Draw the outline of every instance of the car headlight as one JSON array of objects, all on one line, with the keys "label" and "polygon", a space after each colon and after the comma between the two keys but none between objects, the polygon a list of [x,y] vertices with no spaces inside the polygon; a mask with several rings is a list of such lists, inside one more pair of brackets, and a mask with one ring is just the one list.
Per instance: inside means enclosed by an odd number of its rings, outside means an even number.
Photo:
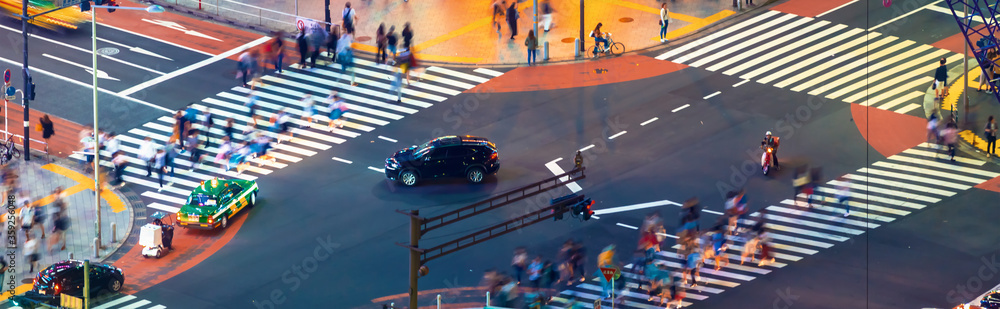
[{"label": "car headlight", "polygon": [[398,163],[394,158],[391,158],[387,160],[387,168],[392,169],[397,169],[399,168],[399,164]]}]

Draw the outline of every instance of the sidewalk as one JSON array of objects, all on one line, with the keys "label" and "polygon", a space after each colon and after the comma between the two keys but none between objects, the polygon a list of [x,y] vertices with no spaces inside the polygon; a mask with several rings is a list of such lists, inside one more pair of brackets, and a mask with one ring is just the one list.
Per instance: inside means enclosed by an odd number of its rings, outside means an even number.
[{"label": "sidewalk", "polygon": [[[418,58],[426,61],[471,64],[523,64],[527,62],[524,41],[533,24],[534,0],[518,0],[519,13],[518,34],[512,41],[506,20],[501,21],[501,34],[497,33],[492,24],[491,0],[477,0],[455,1],[451,0],[373,1],[356,0],[351,3],[359,19],[357,24],[356,49],[375,54],[374,39],[376,30],[380,23],[396,27],[397,36],[401,31],[404,23],[409,22],[414,32],[414,48]],[[227,0],[151,0],[158,4],[206,18],[229,20],[237,25],[260,30],[282,30],[295,34],[295,16],[299,15],[322,22],[325,18],[323,0],[247,0],[238,2]],[[598,22],[603,22],[604,30],[612,33],[615,41],[624,44],[626,52],[646,49],[664,44],[659,41],[659,11],[662,0],[587,0],[585,4],[584,46],[593,45],[593,40],[587,36]],[[580,0],[550,0],[553,8],[553,26],[548,33],[544,33],[539,11],[539,61],[544,58],[542,47],[544,41],[550,44],[549,61],[574,60],[574,39],[580,36]],[[674,39],[735,14],[731,0],[672,0],[667,2],[671,17],[667,38]],[[331,23],[340,24],[346,0],[331,0]],[[765,5],[767,1],[759,1],[751,9]]]},{"label": "sidewalk", "polygon": [[[949,94],[942,100],[934,100],[934,90],[928,88],[927,92],[924,97],[924,104],[925,114],[928,118],[935,108],[942,120],[948,120],[952,109],[957,106],[961,141],[965,142],[959,147],[967,152],[976,154],[977,158],[998,164],[1000,164],[1000,159],[995,156],[986,158],[987,143],[985,139],[984,126],[989,116],[1000,117],[1000,104],[993,95],[988,93],[984,90],[981,92],[976,90],[979,85],[979,78],[982,73],[975,58],[970,56],[969,63],[969,86],[967,94],[961,85],[964,81],[963,66],[958,66],[948,72],[954,79],[949,81]],[[962,98],[963,93],[969,96],[969,108],[966,112]],[[968,122],[964,123],[966,116],[968,112]],[[995,148],[996,153],[1000,153],[1000,148]]]},{"label": "sidewalk", "polygon": [[[84,174],[81,166],[75,160],[53,157],[54,161],[50,162],[35,151],[31,161],[17,160],[12,161],[10,166],[18,173],[22,189],[26,190],[36,206],[47,214],[44,224],[46,235],[40,248],[41,256],[38,264],[40,269],[62,260],[68,259],[71,253],[74,259],[89,259],[95,262],[112,263],[114,259],[121,255],[118,251],[127,240],[135,242],[128,237],[135,226],[132,200],[137,200],[128,198],[130,191],[124,193],[117,188],[101,193],[102,244],[104,248],[95,256],[94,244],[95,234],[94,181]],[[15,261],[4,275],[3,293],[0,300],[10,297],[10,288],[16,285],[15,294],[22,293],[29,289],[34,275],[39,269],[29,272],[29,266],[24,251],[25,236],[18,219],[16,229],[17,235],[5,235],[9,237],[16,237],[17,248],[7,248],[6,254],[15,254]],[[50,212],[54,210],[52,192],[57,187],[63,187],[70,223],[65,235],[66,250],[59,250],[61,246],[57,244],[53,246],[51,252],[47,252],[46,247],[52,238],[52,225]],[[115,227],[116,241],[112,242],[112,223]],[[35,237],[41,236],[38,230],[34,230]],[[8,221],[7,216],[2,216],[0,221]]]}]

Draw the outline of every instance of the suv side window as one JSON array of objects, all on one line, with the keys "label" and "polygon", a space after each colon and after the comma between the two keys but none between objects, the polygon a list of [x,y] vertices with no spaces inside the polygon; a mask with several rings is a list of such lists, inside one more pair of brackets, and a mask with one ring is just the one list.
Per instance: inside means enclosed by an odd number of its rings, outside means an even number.
[{"label": "suv side window", "polygon": [[442,148],[437,148],[431,149],[427,156],[431,161],[439,160],[443,159],[447,157],[448,149],[450,147],[440,147]]},{"label": "suv side window", "polygon": [[456,158],[466,157],[471,155],[475,153],[474,149],[470,147],[455,147],[449,151],[449,157]]}]

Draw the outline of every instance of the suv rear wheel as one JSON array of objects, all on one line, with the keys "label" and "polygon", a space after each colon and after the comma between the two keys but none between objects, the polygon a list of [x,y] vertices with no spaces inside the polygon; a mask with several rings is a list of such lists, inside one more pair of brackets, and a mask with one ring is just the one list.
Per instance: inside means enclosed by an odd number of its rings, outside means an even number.
[{"label": "suv rear wheel", "polygon": [[418,177],[414,171],[412,170],[405,170],[400,173],[399,178],[400,183],[401,183],[406,186],[413,186],[417,183]]},{"label": "suv rear wheel", "polygon": [[479,167],[471,167],[467,172],[467,180],[472,183],[480,183],[484,179],[485,175],[483,168]]}]

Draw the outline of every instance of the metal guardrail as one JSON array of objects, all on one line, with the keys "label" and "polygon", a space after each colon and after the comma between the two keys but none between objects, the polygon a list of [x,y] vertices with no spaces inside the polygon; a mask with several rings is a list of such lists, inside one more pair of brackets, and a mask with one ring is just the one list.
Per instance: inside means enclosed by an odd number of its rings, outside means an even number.
[{"label": "metal guardrail", "polygon": [[[252,23],[256,19],[256,25],[271,29],[289,31],[287,32],[296,31],[296,21],[300,16],[296,14],[283,12],[247,4],[232,0],[158,0],[161,2],[198,10],[198,11],[242,22]],[[324,21],[314,20],[322,24],[336,25],[333,23],[327,23]]]},{"label": "metal guardrail", "polygon": [[[0,134],[3,134],[4,140],[0,142],[5,142],[9,136],[13,136],[17,138],[18,142],[14,143],[15,147],[23,144],[24,135],[14,134],[4,130],[0,130]],[[47,145],[47,143],[43,141],[37,140],[33,138],[28,139],[33,142],[31,143],[35,143],[43,145]],[[39,149],[35,149],[47,154],[49,154],[44,146]]]}]

